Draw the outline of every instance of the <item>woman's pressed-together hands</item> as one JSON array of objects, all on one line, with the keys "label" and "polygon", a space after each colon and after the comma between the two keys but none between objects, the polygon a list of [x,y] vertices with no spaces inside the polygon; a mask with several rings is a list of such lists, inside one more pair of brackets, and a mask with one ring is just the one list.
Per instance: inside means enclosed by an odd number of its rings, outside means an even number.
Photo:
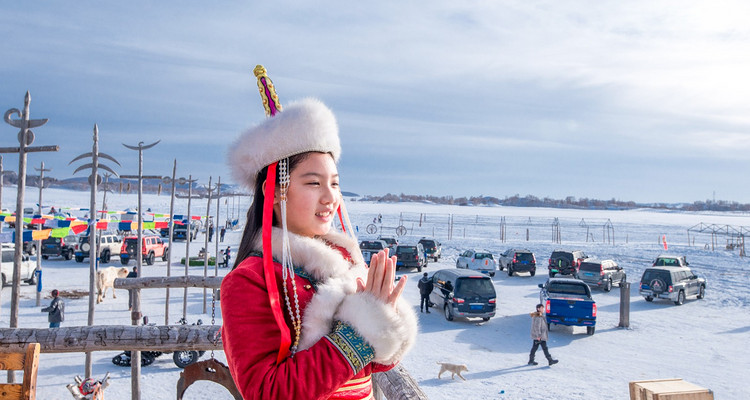
[{"label": "woman's pressed-together hands", "polygon": [[396,256],[389,257],[389,250],[387,248],[372,256],[368,270],[367,283],[363,282],[360,277],[357,280],[357,292],[368,292],[379,299],[395,308],[396,302],[402,293],[406,284],[407,276],[402,276],[398,283],[394,285],[396,266]]}]

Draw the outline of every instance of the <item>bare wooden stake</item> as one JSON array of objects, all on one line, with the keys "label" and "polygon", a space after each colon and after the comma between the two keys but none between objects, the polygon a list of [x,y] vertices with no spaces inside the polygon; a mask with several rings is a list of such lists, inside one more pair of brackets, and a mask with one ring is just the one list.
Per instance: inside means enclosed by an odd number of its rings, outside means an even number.
[{"label": "bare wooden stake", "polygon": [[[30,129],[42,126],[47,123],[49,119],[30,119],[30,94],[28,90],[25,96],[23,112],[13,108],[6,111],[4,115],[5,122],[12,126],[20,129],[18,135],[19,147],[9,147],[0,148],[0,153],[19,153],[19,165],[17,191],[15,237],[14,265],[13,270],[13,282],[11,296],[10,319],[10,327],[17,327],[20,289],[20,266],[22,261],[23,239],[23,209],[26,181],[26,174],[27,152],[59,151],[59,145],[29,147],[34,141],[34,134]],[[15,377],[13,371],[8,371],[8,383],[15,383]],[[14,114],[21,119],[11,119]]]},{"label": "bare wooden stake", "polygon": [[41,343],[41,353],[61,353],[123,350],[140,351],[218,350],[222,350],[221,333],[221,326],[215,325],[134,326],[112,325],[99,325],[97,326],[83,326],[65,327],[50,329],[32,329],[26,328],[0,329],[0,352],[12,352],[24,348],[29,343]]}]

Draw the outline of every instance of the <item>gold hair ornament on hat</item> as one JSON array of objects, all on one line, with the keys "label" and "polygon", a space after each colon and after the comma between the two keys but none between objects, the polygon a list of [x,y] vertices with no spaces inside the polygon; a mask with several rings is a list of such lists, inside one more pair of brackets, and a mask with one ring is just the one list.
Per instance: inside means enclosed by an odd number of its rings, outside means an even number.
[{"label": "gold hair ornament on hat", "polygon": [[274,116],[277,112],[282,110],[282,106],[279,102],[278,97],[273,84],[267,75],[266,69],[262,65],[258,65],[253,70],[254,74],[257,78],[257,81],[263,105],[266,112],[266,116]]}]

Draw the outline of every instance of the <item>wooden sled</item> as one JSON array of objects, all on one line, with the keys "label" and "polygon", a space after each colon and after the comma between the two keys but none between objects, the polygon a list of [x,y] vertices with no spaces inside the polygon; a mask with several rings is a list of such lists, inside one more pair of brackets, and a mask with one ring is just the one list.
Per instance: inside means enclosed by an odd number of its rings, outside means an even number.
[{"label": "wooden sled", "polygon": [[208,381],[215,382],[225,387],[233,396],[235,400],[242,400],[242,397],[233,380],[227,366],[220,362],[212,358],[212,359],[196,362],[189,365],[184,368],[177,383],[177,400],[182,400],[184,394],[188,387],[197,381],[203,380]]}]

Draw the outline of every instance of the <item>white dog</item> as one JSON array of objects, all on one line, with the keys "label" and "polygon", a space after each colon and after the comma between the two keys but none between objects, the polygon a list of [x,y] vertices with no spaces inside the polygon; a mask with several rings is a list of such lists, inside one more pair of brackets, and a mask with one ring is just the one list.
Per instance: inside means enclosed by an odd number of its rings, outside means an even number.
[{"label": "white dog", "polygon": [[451,378],[455,380],[455,375],[458,375],[462,380],[467,381],[461,374],[462,370],[468,372],[467,366],[463,364],[456,364],[441,362],[437,362],[438,365],[441,365],[440,370],[438,375],[438,379],[441,379],[441,374],[447,371],[451,373]]}]

